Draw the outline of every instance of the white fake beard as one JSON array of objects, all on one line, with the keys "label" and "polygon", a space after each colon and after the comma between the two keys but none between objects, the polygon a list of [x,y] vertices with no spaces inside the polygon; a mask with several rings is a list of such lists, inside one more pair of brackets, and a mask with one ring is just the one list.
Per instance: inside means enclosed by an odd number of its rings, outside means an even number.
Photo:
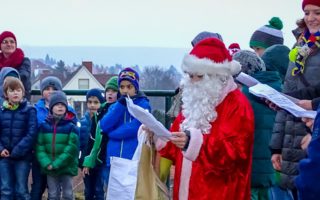
[{"label": "white fake beard", "polygon": [[209,133],[211,128],[211,124],[217,117],[216,106],[220,103],[222,91],[227,82],[227,78],[223,76],[215,75],[210,76],[204,75],[203,79],[199,81],[192,83],[190,78],[187,74],[181,81],[182,93],[182,99],[183,103],[182,108],[182,113],[185,119],[181,125],[181,130],[187,130],[191,128],[195,128],[201,130],[202,133]]}]

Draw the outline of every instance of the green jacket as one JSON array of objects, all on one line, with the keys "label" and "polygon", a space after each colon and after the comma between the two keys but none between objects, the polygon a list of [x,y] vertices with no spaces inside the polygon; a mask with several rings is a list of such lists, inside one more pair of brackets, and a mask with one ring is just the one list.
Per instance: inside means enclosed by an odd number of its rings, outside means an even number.
[{"label": "green jacket", "polygon": [[95,167],[97,162],[102,163],[102,161],[98,158],[101,148],[100,148],[103,134],[102,136],[101,132],[100,123],[98,122],[96,129],[95,137],[95,141],[93,146],[89,155],[84,158],[83,167],[92,168],[94,168]]},{"label": "green jacket", "polygon": [[[242,90],[244,94],[248,97],[254,111],[255,121],[254,146],[253,153],[252,172],[251,187],[271,187],[275,182],[275,172],[272,165],[271,160],[271,152],[269,148],[269,142],[271,138],[276,112],[271,109],[259,98],[249,93],[248,87],[244,86]],[[252,76],[262,83],[266,84],[279,91],[281,91],[281,79],[278,72],[272,71],[262,71],[252,75]]]},{"label": "green jacket", "polygon": [[[88,153],[87,154],[84,159],[82,166],[85,167],[89,168],[93,168],[104,163],[105,162],[106,152],[107,135],[103,135],[100,126],[100,119],[107,113],[109,108],[113,103],[109,103],[105,102],[101,106],[97,114],[94,114],[91,125],[91,133],[93,138],[94,136],[94,140],[93,144],[89,145]],[[94,133],[92,132],[95,131]]]},{"label": "green jacket", "polygon": [[[40,130],[38,135],[36,147],[36,155],[41,167],[42,172],[48,175],[54,176],[67,175],[76,176],[78,172],[78,165],[79,143],[79,129],[69,117],[71,114],[67,114],[65,118],[60,120],[56,123],[53,118],[49,116],[40,126]],[[47,167],[52,164],[52,170],[48,170]]]}]

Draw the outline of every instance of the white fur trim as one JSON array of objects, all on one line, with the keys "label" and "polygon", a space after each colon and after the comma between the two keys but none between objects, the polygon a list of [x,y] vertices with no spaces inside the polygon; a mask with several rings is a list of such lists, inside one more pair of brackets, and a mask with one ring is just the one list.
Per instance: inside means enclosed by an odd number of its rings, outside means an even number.
[{"label": "white fur trim", "polygon": [[235,75],[239,73],[241,69],[241,66],[239,62],[233,60],[231,62],[227,60],[221,63],[217,63],[207,58],[203,58],[201,59],[193,55],[189,54],[184,57],[181,68],[183,72],[184,71],[189,73],[204,74],[210,74],[210,75],[214,74],[231,75]]},{"label": "white fur trim", "polygon": [[167,143],[168,142],[158,137],[154,136],[153,138],[154,138],[155,147],[157,151],[159,151],[165,147]]},{"label": "white fur trim", "polygon": [[188,148],[185,153],[184,151],[183,153],[184,157],[189,160],[192,161],[196,160],[197,156],[198,157],[203,141],[203,136],[200,130],[193,128],[191,128],[190,131],[190,139]]},{"label": "white fur trim", "polygon": [[192,162],[184,157],[183,156],[182,165],[181,173],[180,177],[179,194],[179,200],[186,200],[188,199],[189,191],[189,184],[192,171]]},{"label": "white fur trim", "polygon": [[220,97],[218,104],[219,105],[225,98],[228,94],[238,88],[232,77],[231,76],[228,80],[226,85],[221,92]]}]

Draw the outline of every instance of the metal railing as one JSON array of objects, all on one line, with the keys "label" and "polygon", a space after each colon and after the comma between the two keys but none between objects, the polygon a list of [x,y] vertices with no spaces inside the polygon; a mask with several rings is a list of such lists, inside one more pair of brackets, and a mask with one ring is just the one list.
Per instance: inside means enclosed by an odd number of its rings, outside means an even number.
[{"label": "metal railing", "polygon": [[[165,114],[170,109],[172,102],[172,98],[175,94],[174,90],[142,90],[146,96],[153,97],[164,97],[165,99]],[[88,90],[62,90],[67,94],[65,95],[69,95],[85,96]],[[170,121],[168,116],[166,114],[165,119],[165,125],[168,129],[170,126]],[[32,90],[31,93],[31,95],[41,95],[41,94],[40,90]]]}]

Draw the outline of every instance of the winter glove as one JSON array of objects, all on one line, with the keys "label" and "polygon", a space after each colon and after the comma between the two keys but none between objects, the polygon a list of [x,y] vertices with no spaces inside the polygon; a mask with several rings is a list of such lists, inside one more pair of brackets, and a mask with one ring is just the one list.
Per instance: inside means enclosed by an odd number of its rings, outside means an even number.
[{"label": "winter glove", "polygon": [[126,96],[122,95],[124,96],[121,96],[118,100],[119,103],[126,107],[127,106],[126,101]]}]

